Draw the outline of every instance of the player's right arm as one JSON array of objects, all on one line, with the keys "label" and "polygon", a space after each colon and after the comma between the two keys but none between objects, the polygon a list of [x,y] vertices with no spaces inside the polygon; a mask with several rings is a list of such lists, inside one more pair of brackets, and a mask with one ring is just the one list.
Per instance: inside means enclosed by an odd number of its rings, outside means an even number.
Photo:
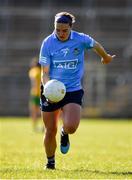
[{"label": "player's right arm", "polygon": [[[49,66],[41,66],[41,80],[43,87],[45,87],[43,86],[47,83],[46,82],[50,80],[49,75],[49,68],[50,70]],[[49,101],[50,103],[54,103],[48,99],[46,100]]]},{"label": "player's right arm", "polygon": [[41,81],[44,87],[44,85],[45,85],[47,81],[49,81],[50,78],[49,77],[50,63],[50,58],[51,60],[50,56],[50,52],[49,49],[50,49],[49,45],[51,45],[46,41],[48,40],[44,40],[42,43],[40,51],[39,60],[40,65],[41,63]]},{"label": "player's right arm", "polygon": [[44,85],[45,85],[48,80],[49,82],[50,77],[49,79],[49,66],[41,66],[41,81],[44,87]]}]

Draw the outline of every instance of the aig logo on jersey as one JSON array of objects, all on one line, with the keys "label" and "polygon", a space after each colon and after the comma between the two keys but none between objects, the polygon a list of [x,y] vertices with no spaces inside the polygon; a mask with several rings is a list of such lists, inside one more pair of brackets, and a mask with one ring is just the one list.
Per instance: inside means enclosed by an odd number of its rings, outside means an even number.
[{"label": "aig logo on jersey", "polygon": [[60,61],[62,60],[58,61],[54,61],[53,64],[54,62],[54,68],[63,69],[76,69],[78,63],[78,59],[74,59],[72,60],[64,60]]}]

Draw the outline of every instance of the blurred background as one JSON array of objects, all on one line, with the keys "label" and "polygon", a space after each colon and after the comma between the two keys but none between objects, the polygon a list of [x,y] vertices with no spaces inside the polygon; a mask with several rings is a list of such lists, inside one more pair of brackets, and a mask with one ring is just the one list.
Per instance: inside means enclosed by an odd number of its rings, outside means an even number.
[{"label": "blurred background", "polygon": [[43,39],[53,31],[54,27],[54,15],[59,12],[63,11],[67,11],[75,15],[76,19],[76,22],[73,29],[88,34],[101,43],[110,54],[117,54],[115,59],[110,65],[103,65],[100,63],[100,59],[96,54],[91,51],[86,53],[85,70],[85,74],[83,82],[85,93],[83,107],[83,117],[105,117],[132,118],[132,0],[66,0],[34,0],[30,1],[24,0],[20,1],[16,0],[0,0],[0,116],[29,116],[29,111],[28,107],[29,99],[30,83],[28,75],[29,67],[32,58],[39,55],[40,47]]}]

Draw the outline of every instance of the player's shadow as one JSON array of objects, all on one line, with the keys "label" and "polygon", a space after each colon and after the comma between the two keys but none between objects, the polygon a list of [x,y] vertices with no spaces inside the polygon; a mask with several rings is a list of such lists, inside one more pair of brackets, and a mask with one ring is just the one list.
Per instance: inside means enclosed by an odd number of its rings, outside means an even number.
[{"label": "player's shadow", "polygon": [[57,170],[59,170],[67,172],[69,171],[70,172],[78,173],[78,172],[82,173],[80,172],[85,173],[94,173],[104,175],[108,175],[112,174],[119,175],[132,175],[132,171],[128,171],[124,172],[126,171],[121,172],[115,171],[108,171],[108,172],[97,170],[82,169],[65,170],[59,169]]},{"label": "player's shadow", "polygon": [[108,174],[122,175],[128,175],[132,174],[132,171],[124,172],[110,171],[107,172],[98,170],[92,170],[84,169],[80,170],[76,169],[73,171],[77,172],[80,171],[81,172],[85,172],[94,173],[107,175]]}]

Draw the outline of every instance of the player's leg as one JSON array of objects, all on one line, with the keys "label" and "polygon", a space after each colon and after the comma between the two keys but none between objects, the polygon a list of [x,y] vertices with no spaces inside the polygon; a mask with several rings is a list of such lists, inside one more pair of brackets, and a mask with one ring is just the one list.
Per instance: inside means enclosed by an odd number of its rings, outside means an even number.
[{"label": "player's leg", "polygon": [[44,132],[44,125],[41,118],[41,113],[39,105],[36,105],[36,129],[35,127],[36,132]]},{"label": "player's leg", "polygon": [[56,143],[56,136],[57,130],[58,118],[60,110],[55,110],[57,111],[49,112],[44,112],[42,113],[43,117],[43,119],[45,127],[45,128],[44,145],[47,158],[48,162],[47,163],[47,168],[54,169],[55,163],[55,159],[54,159],[56,147],[57,146]]},{"label": "player's leg", "polygon": [[70,103],[66,105],[63,108],[63,128],[65,133],[70,134],[74,133],[78,127],[80,120],[81,110],[81,106],[78,104],[72,103]]},{"label": "player's leg", "polygon": [[[43,126],[40,124],[39,124],[39,120],[41,112],[40,109],[40,98],[37,96],[32,96],[30,100],[29,109],[30,107],[30,115],[32,120],[33,128],[35,131],[40,132],[44,130]],[[39,125],[40,125],[42,126],[40,127]]]},{"label": "player's leg", "polygon": [[30,116],[32,120],[33,129],[36,130],[37,122],[37,113],[36,106],[32,101],[30,104]]},{"label": "player's leg", "polygon": [[61,144],[60,149],[61,147],[61,152],[64,154],[68,152],[70,145],[69,138],[68,134],[73,134],[77,129],[79,125],[80,121],[81,110],[81,106],[78,104],[72,103],[70,103],[64,106],[62,112],[63,110],[63,126],[61,132]]}]

